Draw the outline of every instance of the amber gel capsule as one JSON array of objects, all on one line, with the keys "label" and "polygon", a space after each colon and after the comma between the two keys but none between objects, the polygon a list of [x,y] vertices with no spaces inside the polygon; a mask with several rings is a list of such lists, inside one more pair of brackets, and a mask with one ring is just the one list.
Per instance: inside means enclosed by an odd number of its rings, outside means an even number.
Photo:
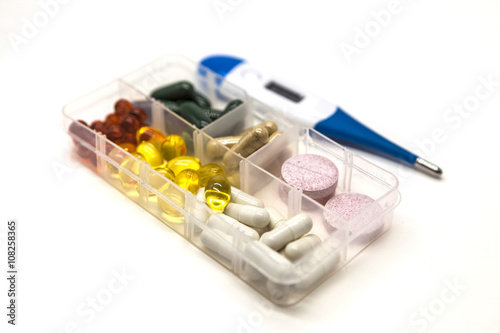
[{"label": "amber gel capsule", "polygon": [[166,137],[167,136],[160,131],[152,127],[146,126],[142,126],[144,127],[139,128],[136,133],[136,137],[137,143],[141,143],[142,141],[146,141],[150,142],[159,150],[161,150],[161,146],[164,141],[165,141]]},{"label": "amber gel capsule", "polygon": [[229,202],[231,194],[231,186],[227,178],[221,175],[215,175],[208,181],[205,187],[205,197],[206,201],[210,208],[216,211],[222,211],[226,207]]}]

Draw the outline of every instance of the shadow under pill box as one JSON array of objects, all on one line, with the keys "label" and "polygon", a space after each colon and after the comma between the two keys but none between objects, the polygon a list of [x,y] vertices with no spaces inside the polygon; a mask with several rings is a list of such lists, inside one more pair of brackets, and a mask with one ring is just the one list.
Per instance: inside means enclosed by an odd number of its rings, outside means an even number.
[{"label": "shadow under pill box", "polygon": [[63,124],[69,135],[74,157],[118,190],[274,303],[283,306],[297,303],[346,264],[391,227],[394,208],[399,204],[398,180],[394,175],[359,156],[314,130],[286,120],[271,107],[249,97],[243,89],[223,80],[219,75],[182,56],[168,55],[157,59],[65,105],[63,109]]}]

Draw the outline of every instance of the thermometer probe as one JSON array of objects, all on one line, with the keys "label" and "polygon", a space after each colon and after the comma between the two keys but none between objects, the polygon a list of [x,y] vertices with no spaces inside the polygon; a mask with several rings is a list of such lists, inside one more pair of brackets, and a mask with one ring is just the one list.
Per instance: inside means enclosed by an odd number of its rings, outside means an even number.
[{"label": "thermometer probe", "polygon": [[279,111],[286,117],[305,126],[310,127],[331,138],[347,145],[357,147],[410,165],[417,169],[435,177],[440,177],[443,169],[423,158],[418,156],[388,140],[359,122],[339,107],[312,94],[297,86],[257,69],[243,59],[225,55],[213,55],[203,59],[200,64],[222,76],[226,80],[246,90],[251,97],[270,105]]}]

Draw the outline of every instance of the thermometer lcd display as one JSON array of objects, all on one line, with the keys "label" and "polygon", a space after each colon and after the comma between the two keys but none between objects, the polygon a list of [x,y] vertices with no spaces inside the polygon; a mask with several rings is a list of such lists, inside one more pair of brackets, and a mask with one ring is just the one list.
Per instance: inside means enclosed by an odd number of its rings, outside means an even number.
[{"label": "thermometer lcd display", "polygon": [[301,101],[301,100],[305,97],[301,95],[277,83],[273,81],[271,81],[265,85],[266,88],[292,101],[297,103]]}]

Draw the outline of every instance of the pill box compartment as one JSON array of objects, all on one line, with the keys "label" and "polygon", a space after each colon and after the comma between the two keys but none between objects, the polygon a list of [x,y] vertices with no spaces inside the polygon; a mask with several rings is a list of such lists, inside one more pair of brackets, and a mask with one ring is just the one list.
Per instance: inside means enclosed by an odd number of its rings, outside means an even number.
[{"label": "pill box compartment", "polygon": [[[75,157],[109,183],[242,279],[277,305],[294,305],[327,278],[332,275],[391,226],[393,210],[399,202],[398,184],[395,176],[358,156],[311,129],[295,126],[271,108],[257,101],[248,98],[243,90],[231,85],[219,85],[222,79],[208,70],[199,70],[195,63],[181,56],[163,57],[64,106],[63,126],[70,135]],[[204,148],[215,137],[233,135],[263,120],[275,120],[283,134],[246,159],[231,152],[239,163],[226,173],[232,185],[260,199],[268,206],[276,208],[283,216],[290,218],[299,213],[309,214],[313,220],[312,233],[319,236],[323,242],[306,255],[294,263],[287,263],[272,255],[266,260],[258,259],[267,255],[258,242],[237,231],[230,237],[207,225],[206,221],[214,213],[194,195],[185,191],[104,137],[75,121],[81,118],[89,123],[112,112],[114,103],[120,98],[140,103],[148,109],[150,125],[169,134],[178,134],[185,139],[188,154],[199,158],[202,164],[220,163],[220,158],[207,155]],[[376,201],[371,205],[379,207],[375,216],[368,207],[351,221],[343,221],[342,226],[330,234],[324,227],[324,218],[333,213],[280,179],[280,169],[283,162],[290,157],[301,153],[313,153],[327,157],[335,163],[339,170],[339,178],[336,193],[357,192],[368,195]],[[180,80],[188,80],[196,84],[196,89],[208,96],[215,107],[221,107],[230,100],[237,98],[245,101],[242,105],[200,131],[160,103],[147,96],[152,89]],[[370,220],[364,229],[350,235],[349,225],[362,218]],[[160,207],[160,202],[173,208],[168,215]],[[169,196],[160,190],[170,188]]]}]

